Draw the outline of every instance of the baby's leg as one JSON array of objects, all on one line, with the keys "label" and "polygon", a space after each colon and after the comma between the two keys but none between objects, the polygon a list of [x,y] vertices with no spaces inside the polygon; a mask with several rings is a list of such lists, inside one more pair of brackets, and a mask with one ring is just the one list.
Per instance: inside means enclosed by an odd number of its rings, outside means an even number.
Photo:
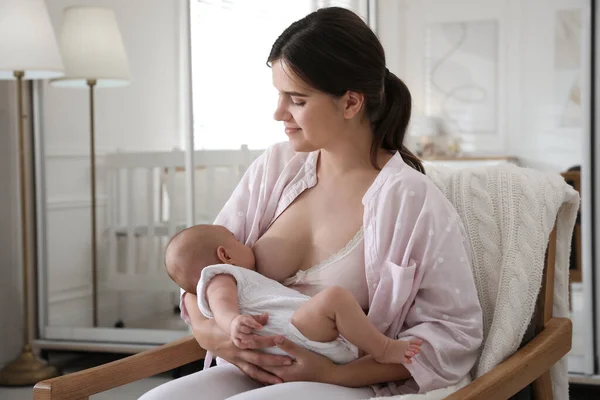
[{"label": "baby's leg", "polygon": [[331,287],[314,296],[295,312],[292,318],[292,323],[308,339],[321,342],[333,341],[341,334],[352,343],[374,357],[376,361],[383,363],[410,363],[411,358],[420,351],[421,340],[409,341],[393,340],[382,334],[372,325],[356,300],[350,292],[340,287]]},{"label": "baby's leg", "polygon": [[327,303],[331,297],[328,292],[332,289],[325,289],[310,299],[294,312],[291,322],[304,336],[313,341],[320,342],[329,342],[338,338],[339,334],[333,317],[331,308]]}]

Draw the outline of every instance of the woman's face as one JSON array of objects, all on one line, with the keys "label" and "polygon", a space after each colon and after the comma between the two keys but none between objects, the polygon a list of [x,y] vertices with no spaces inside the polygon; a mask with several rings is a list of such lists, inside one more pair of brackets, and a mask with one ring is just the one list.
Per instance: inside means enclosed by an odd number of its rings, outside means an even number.
[{"label": "woman's face", "polygon": [[274,114],[274,119],[284,123],[285,131],[295,151],[300,152],[308,152],[330,147],[339,141],[343,140],[344,126],[346,120],[344,112],[345,96],[336,98],[328,94],[316,91],[294,74],[282,59],[274,61],[272,67],[273,83],[279,94],[277,108]]}]

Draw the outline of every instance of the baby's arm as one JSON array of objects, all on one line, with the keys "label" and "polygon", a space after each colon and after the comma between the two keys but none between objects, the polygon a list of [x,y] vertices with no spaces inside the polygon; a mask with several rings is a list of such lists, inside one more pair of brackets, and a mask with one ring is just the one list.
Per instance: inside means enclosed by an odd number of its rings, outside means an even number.
[{"label": "baby's arm", "polygon": [[239,299],[238,294],[237,281],[232,275],[226,274],[218,274],[211,279],[206,288],[206,298],[214,316],[215,321],[220,328],[225,332],[229,333],[235,344],[241,348],[245,348],[244,341],[249,340],[253,329],[261,329],[262,325],[252,316],[248,315],[241,315],[238,303]]}]

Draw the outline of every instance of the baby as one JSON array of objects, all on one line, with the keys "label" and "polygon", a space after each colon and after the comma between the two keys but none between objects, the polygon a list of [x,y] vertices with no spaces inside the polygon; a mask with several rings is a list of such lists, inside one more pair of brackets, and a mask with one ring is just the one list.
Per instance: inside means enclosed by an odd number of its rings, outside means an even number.
[{"label": "baby", "polygon": [[[359,358],[359,349],[381,363],[412,363],[411,359],[420,352],[421,340],[404,341],[391,339],[381,333],[372,325],[351,293],[341,287],[332,287],[310,297],[255,272],[255,259],[252,249],[237,240],[234,235],[223,226],[215,225],[197,225],[181,231],[172,238],[166,248],[165,261],[168,273],[172,280],[186,292],[197,294],[199,307],[205,317],[214,319],[218,326],[231,337],[236,347],[247,348],[253,334],[268,335],[281,335],[306,348],[330,358],[334,363],[343,364]],[[252,315],[269,314],[268,323],[263,326]],[[277,354],[286,354],[277,348],[268,348],[266,352]]]}]

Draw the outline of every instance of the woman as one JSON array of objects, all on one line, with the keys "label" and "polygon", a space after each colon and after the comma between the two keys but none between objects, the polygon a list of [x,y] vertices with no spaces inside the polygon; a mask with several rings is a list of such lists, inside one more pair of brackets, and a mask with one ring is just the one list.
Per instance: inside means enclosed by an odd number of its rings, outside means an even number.
[{"label": "woman", "polygon": [[[411,113],[411,97],[404,83],[386,69],[384,50],[374,34],[355,13],[339,8],[326,8],[315,12],[289,26],[274,43],[268,60],[279,97],[274,119],[283,122],[289,142],[274,145],[253,163],[214,223],[224,225],[245,243],[254,247],[259,272],[311,296],[326,287],[337,285],[350,290],[376,327],[391,338],[422,338],[422,351],[409,365],[379,364],[368,355],[346,365],[337,365],[280,337],[256,337],[250,349],[238,349],[213,321],[202,318],[194,295],[182,294],[182,315],[191,324],[197,343],[228,363],[165,384],[144,395],[144,399],[175,398],[234,399],[317,398],[363,399],[376,395],[422,392],[451,385],[466,377],[475,363],[482,340],[482,316],[470,267],[470,254],[457,213],[426,176],[419,160],[402,144]],[[262,353],[259,349],[277,345],[295,359]],[[258,316],[261,323],[267,322],[268,316]]]}]

